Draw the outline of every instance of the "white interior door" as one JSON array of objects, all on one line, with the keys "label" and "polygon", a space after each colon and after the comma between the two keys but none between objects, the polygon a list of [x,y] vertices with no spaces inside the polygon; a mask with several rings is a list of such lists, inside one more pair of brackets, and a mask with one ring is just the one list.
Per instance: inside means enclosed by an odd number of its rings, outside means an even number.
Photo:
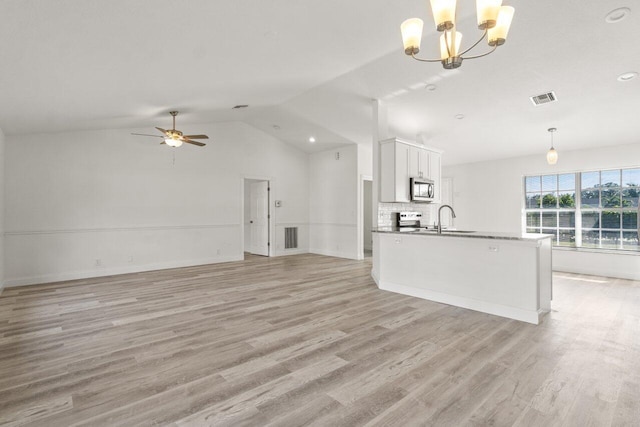
[{"label": "white interior door", "polygon": [[258,255],[269,256],[269,188],[267,180],[251,183],[250,188],[250,230],[251,236],[250,253]]}]

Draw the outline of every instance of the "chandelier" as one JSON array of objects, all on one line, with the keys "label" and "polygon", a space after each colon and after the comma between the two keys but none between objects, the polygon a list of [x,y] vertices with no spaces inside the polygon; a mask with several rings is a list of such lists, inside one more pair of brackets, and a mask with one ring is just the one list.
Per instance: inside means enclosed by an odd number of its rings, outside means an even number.
[{"label": "chandelier", "polygon": [[[418,61],[427,62],[441,62],[445,69],[454,69],[460,67],[464,59],[474,59],[489,55],[494,52],[497,48],[505,43],[515,9],[509,6],[502,6],[502,0],[476,0],[478,28],[483,31],[482,37],[466,50],[461,51],[462,34],[456,30],[456,0],[430,0],[433,15],[437,31],[443,33],[440,37],[440,49],[441,55],[440,59],[424,59],[414,56],[419,53],[422,36],[423,21],[417,17],[402,22],[401,29],[405,53]],[[481,42],[486,37],[488,45],[492,48],[489,52],[473,56],[464,56]]]}]

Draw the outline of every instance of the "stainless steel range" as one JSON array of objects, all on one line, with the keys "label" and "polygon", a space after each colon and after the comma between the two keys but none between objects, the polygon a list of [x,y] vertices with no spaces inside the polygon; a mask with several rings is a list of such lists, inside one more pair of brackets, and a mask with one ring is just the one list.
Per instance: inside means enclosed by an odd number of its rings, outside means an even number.
[{"label": "stainless steel range", "polygon": [[414,231],[419,228],[420,228],[421,224],[422,212],[415,212],[405,211],[403,212],[394,212],[395,220],[395,225],[402,231]]}]

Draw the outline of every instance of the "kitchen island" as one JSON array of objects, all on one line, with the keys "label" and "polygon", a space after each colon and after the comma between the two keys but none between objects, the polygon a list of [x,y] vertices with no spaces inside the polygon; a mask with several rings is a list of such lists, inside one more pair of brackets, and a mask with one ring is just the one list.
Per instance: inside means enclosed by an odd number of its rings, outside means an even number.
[{"label": "kitchen island", "polygon": [[375,230],[373,236],[373,265],[372,276],[380,289],[399,293],[535,324],[539,323],[545,313],[549,312],[552,295],[551,250],[551,235],[449,231],[445,231],[441,234],[423,229],[405,229],[394,227],[382,227]]}]

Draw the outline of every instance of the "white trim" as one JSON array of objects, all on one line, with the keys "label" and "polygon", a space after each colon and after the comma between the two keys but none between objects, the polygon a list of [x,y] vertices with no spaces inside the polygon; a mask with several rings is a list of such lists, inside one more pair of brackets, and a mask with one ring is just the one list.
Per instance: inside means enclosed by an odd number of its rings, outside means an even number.
[{"label": "white trim", "polygon": [[295,248],[291,249],[287,249],[277,250],[274,255],[276,257],[283,256],[296,255],[309,253],[309,251],[303,248]]},{"label": "white trim", "polygon": [[110,228],[106,227],[98,228],[60,229],[54,230],[31,230],[9,231],[4,232],[4,236],[40,235],[53,234],[93,233],[106,232],[124,232],[147,231],[178,230],[201,229],[207,229],[233,227],[237,227],[241,225],[237,223],[228,223],[224,224],[187,225],[165,226],[143,226],[121,227],[114,227]]},{"label": "white trim", "polygon": [[514,307],[463,297],[422,289],[392,283],[384,281],[377,281],[379,289],[392,292],[446,304],[512,319],[534,324],[539,324],[542,317],[545,313],[543,310],[534,311],[526,310]]},{"label": "white trim", "polygon": [[636,281],[640,281],[640,273],[629,273],[623,272],[616,270],[610,270],[599,268],[586,268],[582,267],[578,268],[573,268],[565,266],[554,266],[553,272],[567,273],[587,275],[593,276],[614,278],[632,280]]},{"label": "white trim", "polygon": [[[366,207],[364,205],[364,181],[371,182],[371,197],[373,201],[373,177],[369,175],[360,174],[357,191],[357,234],[356,232],[357,240],[357,260],[364,260],[364,214]],[[372,205],[367,208],[372,209]]]},{"label": "white trim", "polygon": [[24,277],[6,280],[4,284],[7,288],[11,287],[31,285],[55,282],[84,279],[131,273],[178,268],[220,263],[236,261],[241,261],[244,259],[243,255],[234,255],[232,256],[223,256],[217,257],[183,261],[175,261],[132,266],[127,266],[112,268],[101,270],[89,270]]},{"label": "white trim", "polygon": [[280,222],[274,225],[281,227],[301,226],[307,226],[310,224],[307,222]]},{"label": "white trim", "polygon": [[309,253],[335,257],[349,259],[358,260],[357,256],[353,256],[355,255],[346,252],[340,251],[336,251],[324,249],[310,248],[308,252]]},{"label": "white trim", "polygon": [[592,253],[612,255],[621,255],[640,256],[640,251],[619,249],[590,248],[584,247],[560,246],[552,246],[552,249],[561,251],[572,252]]},{"label": "white trim", "polygon": [[354,228],[358,225],[356,224],[332,223],[308,223],[309,225],[318,226],[332,226],[347,227]]},{"label": "white trim", "polygon": [[240,224],[243,224],[240,228],[240,247],[243,253],[248,249],[245,246],[245,235],[244,231],[245,217],[244,219],[245,209],[244,202],[245,198],[244,189],[246,180],[267,181],[269,190],[268,195],[268,219],[269,239],[268,256],[270,257],[275,256],[276,226],[276,209],[271,206],[272,201],[277,200],[275,193],[275,178],[271,176],[265,176],[243,175],[240,180]]},{"label": "white trim", "polygon": [[398,142],[407,145],[422,149],[425,149],[442,154],[444,153],[444,150],[438,148],[427,146],[423,144],[418,142],[414,142],[399,138],[395,137],[379,140],[379,145]]}]

